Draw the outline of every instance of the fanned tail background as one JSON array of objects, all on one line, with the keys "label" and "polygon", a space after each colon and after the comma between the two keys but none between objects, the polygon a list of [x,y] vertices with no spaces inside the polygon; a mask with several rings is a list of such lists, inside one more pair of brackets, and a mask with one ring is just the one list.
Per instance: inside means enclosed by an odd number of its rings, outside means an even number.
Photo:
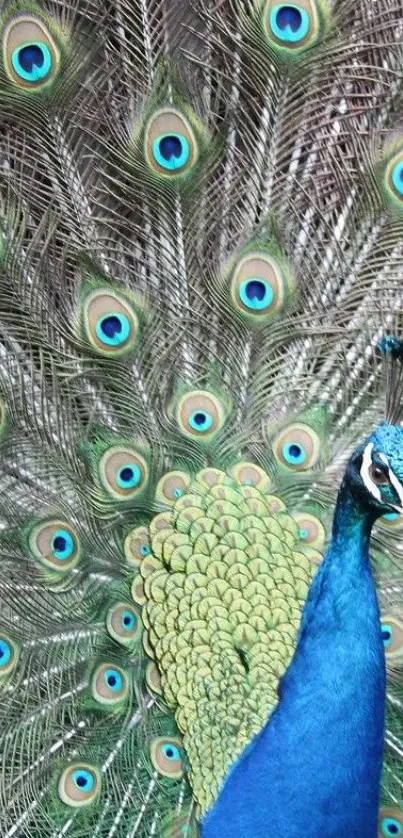
[{"label": "fanned tail background", "polygon": [[[275,706],[278,682],[291,657],[308,586],[325,548],[339,479],[353,446],[385,416],[386,374],[376,346],[384,334],[401,334],[403,235],[403,20],[398,0],[319,2],[304,0],[290,6],[246,0],[171,2],[167,0],[51,0],[43,2],[0,2],[0,382],[1,404],[0,477],[0,831],[3,838],[121,838],[198,835],[197,820],[216,797],[226,771]],[[389,515],[377,525],[372,542],[380,598],[388,673],[387,726],[379,835],[403,835],[403,612],[403,523]]]}]

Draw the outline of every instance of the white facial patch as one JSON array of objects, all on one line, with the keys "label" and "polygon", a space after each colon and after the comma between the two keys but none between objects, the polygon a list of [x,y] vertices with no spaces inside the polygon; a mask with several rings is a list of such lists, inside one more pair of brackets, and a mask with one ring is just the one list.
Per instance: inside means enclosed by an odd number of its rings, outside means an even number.
[{"label": "white facial patch", "polygon": [[391,484],[395,490],[399,498],[400,502],[400,506],[403,507],[403,485],[398,479],[393,471],[390,467],[388,459],[385,454],[380,454],[379,457],[382,462],[384,462],[388,469],[388,473],[389,479]]},{"label": "white facial patch", "polygon": [[380,488],[376,485],[370,476],[370,469],[372,465],[372,459],[373,443],[368,443],[364,450],[362,463],[360,473],[362,479],[365,486],[376,500],[381,501],[382,499]]}]

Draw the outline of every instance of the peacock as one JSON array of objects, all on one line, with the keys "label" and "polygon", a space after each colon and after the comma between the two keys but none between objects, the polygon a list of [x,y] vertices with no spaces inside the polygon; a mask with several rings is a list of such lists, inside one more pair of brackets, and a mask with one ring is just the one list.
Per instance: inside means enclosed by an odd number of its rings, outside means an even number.
[{"label": "peacock", "polygon": [[3,838],[348,838],[403,837],[403,12],[398,0],[33,0],[0,0],[0,833]]}]

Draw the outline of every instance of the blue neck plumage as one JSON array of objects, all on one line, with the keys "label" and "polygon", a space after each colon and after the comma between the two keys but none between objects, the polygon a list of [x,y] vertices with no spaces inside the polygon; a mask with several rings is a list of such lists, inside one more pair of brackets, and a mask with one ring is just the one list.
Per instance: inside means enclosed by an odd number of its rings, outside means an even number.
[{"label": "blue neck plumage", "polygon": [[304,610],[297,649],[279,688],[279,704],[264,728],[229,772],[217,801],[202,823],[202,838],[258,838],[267,834],[285,835],[289,838],[339,838],[343,835],[359,834],[368,838],[376,838],[383,745],[386,683],[384,653],[381,634],[379,611],[368,553],[371,528],[374,520],[369,510],[360,506],[344,482],[340,490],[334,521],[332,542],[311,587]]}]

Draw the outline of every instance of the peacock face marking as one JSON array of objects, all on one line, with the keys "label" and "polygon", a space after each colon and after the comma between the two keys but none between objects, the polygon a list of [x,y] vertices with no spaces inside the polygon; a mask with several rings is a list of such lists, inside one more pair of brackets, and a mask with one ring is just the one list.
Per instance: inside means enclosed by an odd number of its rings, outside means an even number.
[{"label": "peacock face marking", "polygon": [[60,59],[59,52],[54,40],[44,22],[35,16],[21,15],[11,21],[5,29],[3,41],[3,60],[5,69],[10,80],[15,84],[30,90],[41,89],[52,80],[57,70]]},{"label": "peacock face marking", "polygon": [[359,448],[353,455],[347,470],[346,479],[353,492],[360,500],[364,500],[376,513],[376,517],[395,512],[403,515],[403,427],[390,425],[383,423],[375,431]]}]

